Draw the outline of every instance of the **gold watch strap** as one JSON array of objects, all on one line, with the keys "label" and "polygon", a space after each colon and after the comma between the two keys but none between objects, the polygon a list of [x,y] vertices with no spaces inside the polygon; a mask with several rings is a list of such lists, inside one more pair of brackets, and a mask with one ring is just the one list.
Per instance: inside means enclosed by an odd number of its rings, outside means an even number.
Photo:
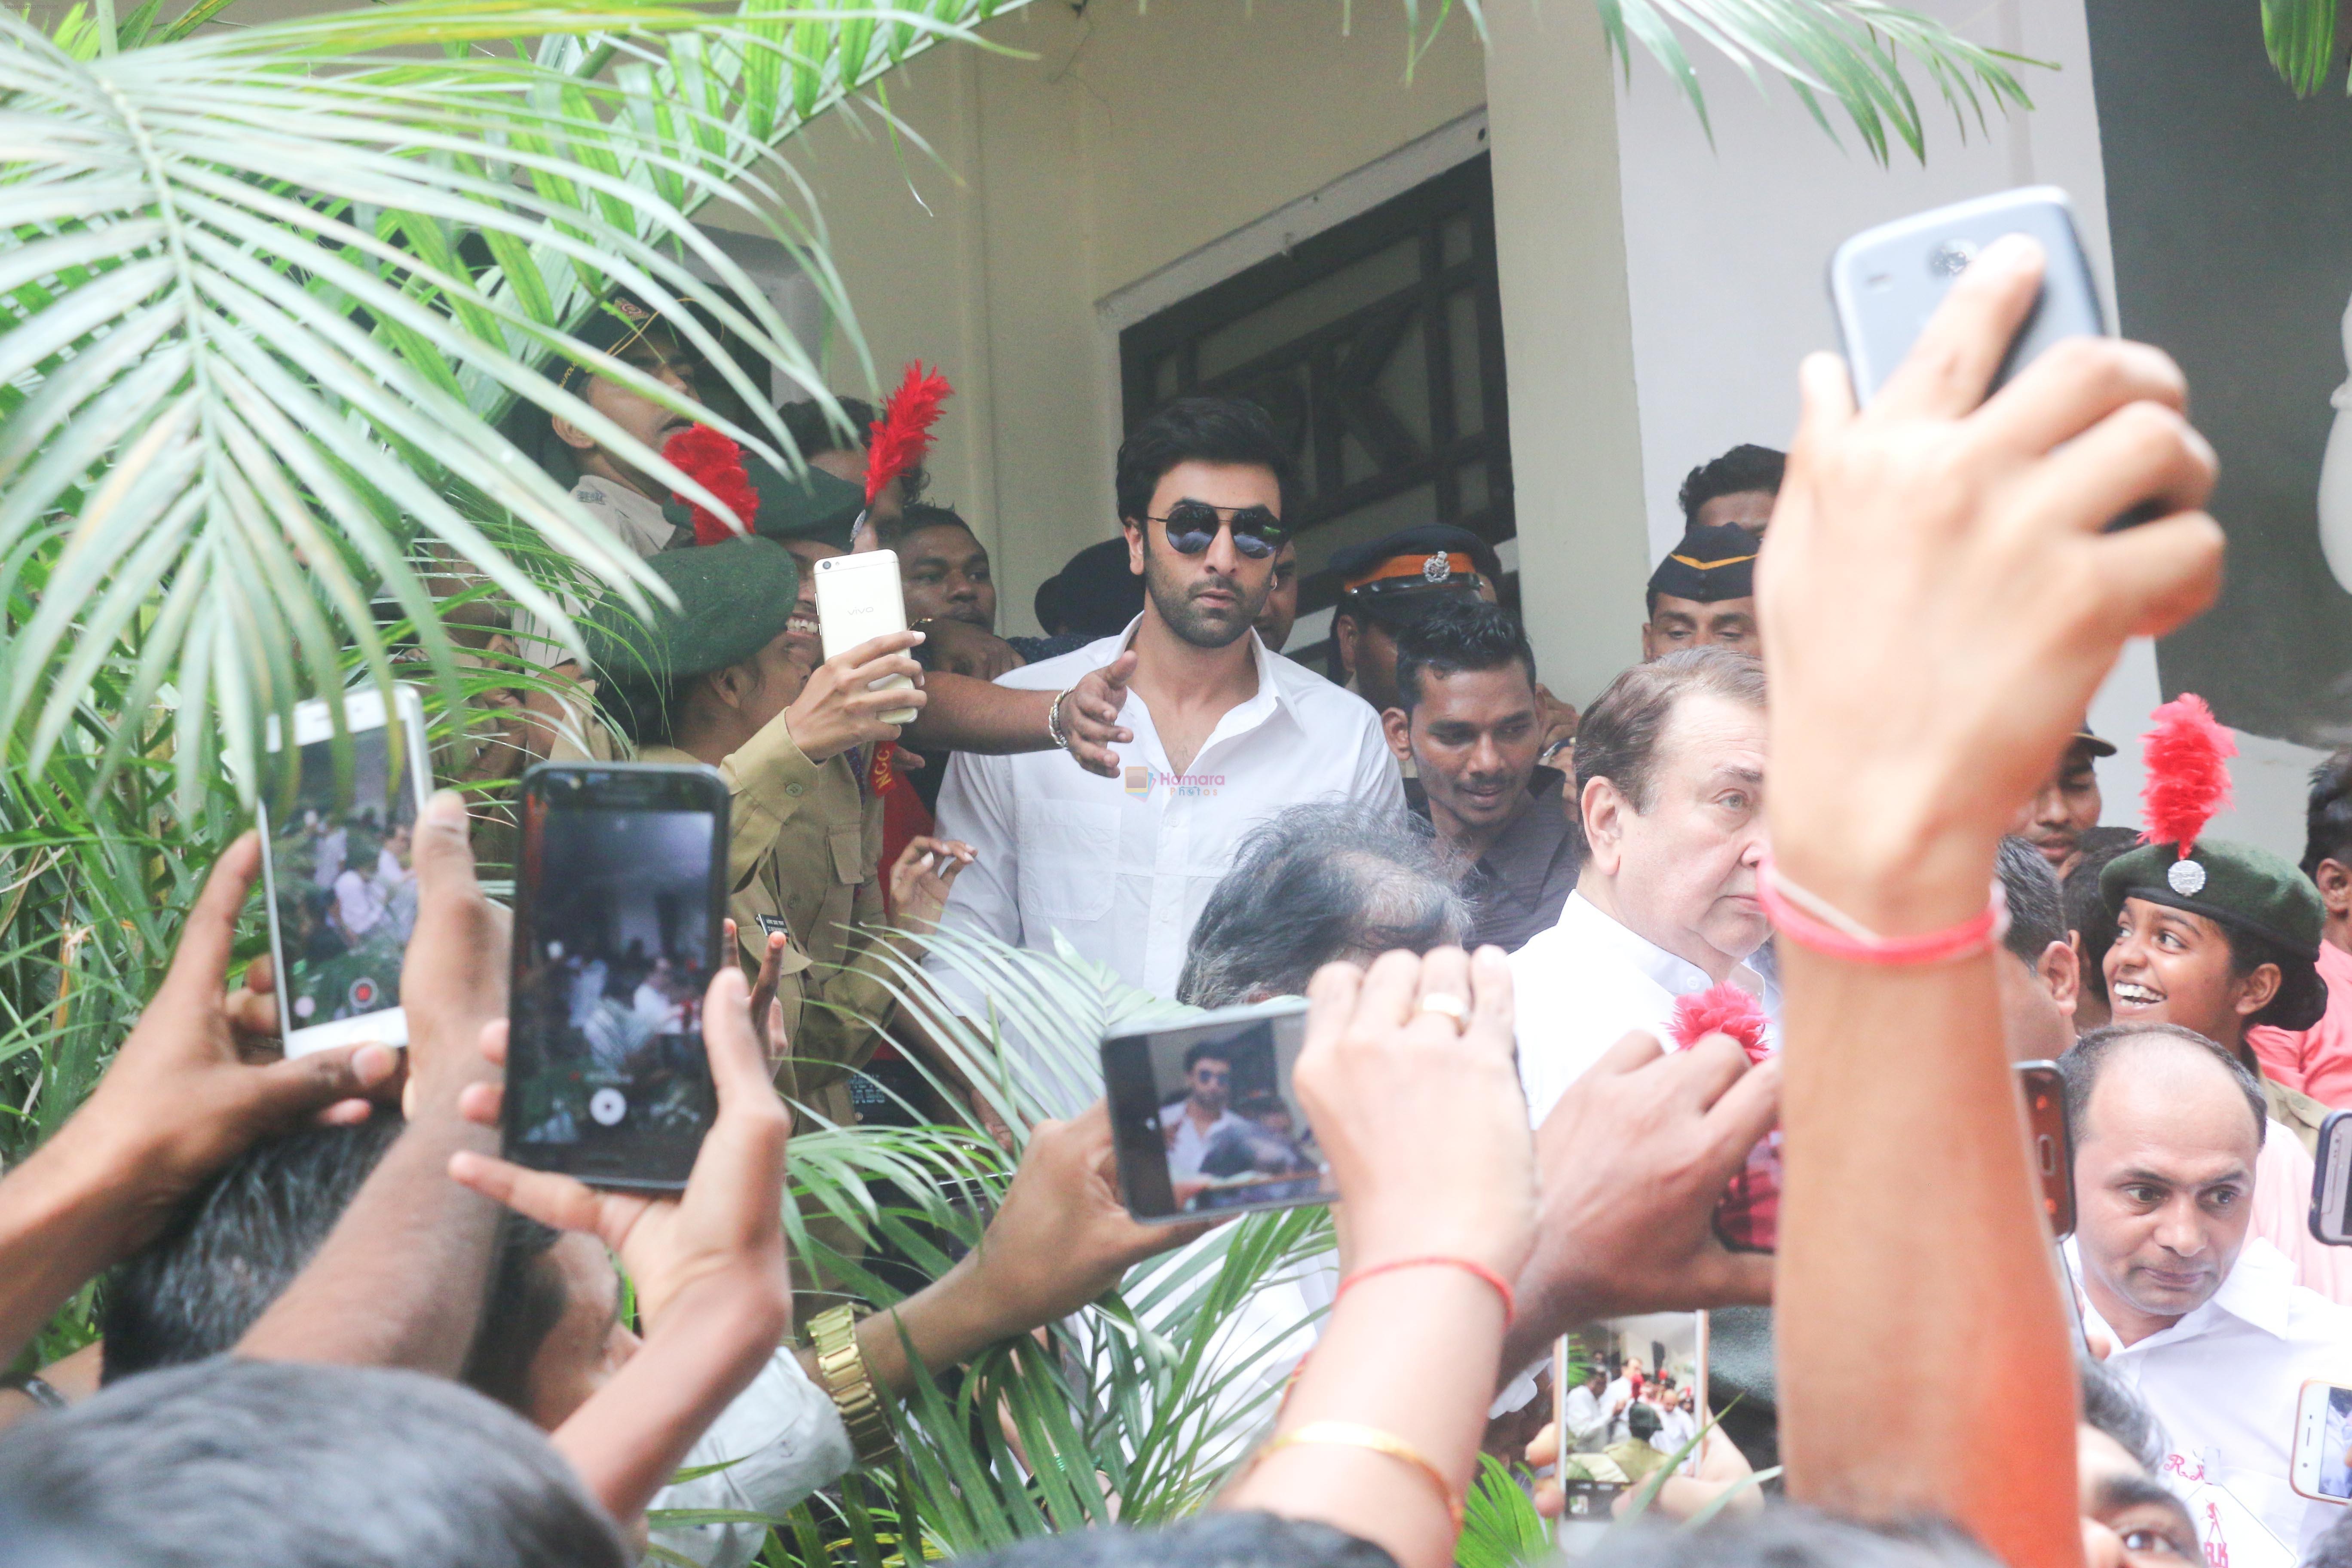
[{"label": "gold watch strap", "polygon": [[821,1381],[838,1409],[849,1436],[856,1462],[866,1466],[888,1458],[896,1450],[896,1439],[856,1338],[856,1317],[851,1306],[844,1305],[824,1311],[809,1321],[808,1333],[815,1352]]}]

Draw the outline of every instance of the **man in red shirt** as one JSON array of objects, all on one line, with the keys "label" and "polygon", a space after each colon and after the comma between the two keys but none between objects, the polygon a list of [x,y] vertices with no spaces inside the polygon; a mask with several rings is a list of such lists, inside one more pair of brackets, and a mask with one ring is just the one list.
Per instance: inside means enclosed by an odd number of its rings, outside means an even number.
[{"label": "man in red shirt", "polygon": [[2336,1110],[2352,1105],[2352,747],[2338,751],[2313,773],[2306,815],[2306,847],[2300,868],[2317,887],[2326,913],[2316,967],[2328,993],[2326,1012],[2315,1026],[2296,1032],[2270,1026],[2249,1029],[2246,1039],[2259,1058],[2265,1075]]}]

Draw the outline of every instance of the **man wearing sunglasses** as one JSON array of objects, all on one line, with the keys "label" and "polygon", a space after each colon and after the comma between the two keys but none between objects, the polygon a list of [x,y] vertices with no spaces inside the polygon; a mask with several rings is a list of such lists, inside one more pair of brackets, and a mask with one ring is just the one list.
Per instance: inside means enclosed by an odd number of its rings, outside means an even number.
[{"label": "man wearing sunglasses", "polygon": [[[943,925],[1051,952],[1059,937],[1134,985],[1172,997],[1194,921],[1250,828],[1287,805],[1344,798],[1402,809],[1402,788],[1373,712],[1360,701],[1267,647],[1253,629],[1273,590],[1293,491],[1292,458],[1262,409],[1234,399],[1183,398],[1140,423],[1119,449],[1116,488],[1129,573],[1144,582],[1142,612],[1117,634],[1003,675],[999,684],[1059,693],[1130,649],[1137,661],[1118,721],[1135,739],[1119,745],[1120,778],[1093,777],[1063,754],[955,755],[940,794],[939,826],[973,845],[978,859],[958,880]],[[931,960],[941,971],[956,968],[951,937]]]}]

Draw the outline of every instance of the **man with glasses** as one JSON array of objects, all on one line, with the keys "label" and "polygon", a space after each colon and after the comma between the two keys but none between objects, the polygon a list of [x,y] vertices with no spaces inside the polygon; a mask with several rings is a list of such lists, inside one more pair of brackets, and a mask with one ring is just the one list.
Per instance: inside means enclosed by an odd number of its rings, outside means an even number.
[{"label": "man with glasses", "polygon": [[1244,1131],[1248,1124],[1230,1109],[1232,1066],[1219,1041],[1196,1042],[1185,1054],[1186,1096],[1161,1110],[1160,1119],[1171,1179],[1181,1181],[1197,1178],[1213,1140],[1228,1130]]},{"label": "man with glasses", "polygon": [[[1134,738],[1118,746],[1121,776],[1104,780],[1059,753],[954,756],[939,796],[939,829],[974,846],[978,858],[959,879],[943,926],[1053,952],[1059,938],[1131,984],[1173,997],[1194,921],[1250,828],[1288,805],[1350,798],[1402,810],[1401,782],[1371,709],[1265,646],[1252,629],[1271,595],[1294,498],[1293,458],[1258,407],[1234,399],[1187,398],[1140,423],[1121,447],[1115,486],[1130,574],[1144,580],[1142,612],[1119,633],[1001,676],[999,685],[1060,693],[1130,649],[1136,659],[1118,721]],[[951,936],[930,962],[942,971],[958,968]],[[975,987],[961,981],[978,1016],[987,1013]]]}]

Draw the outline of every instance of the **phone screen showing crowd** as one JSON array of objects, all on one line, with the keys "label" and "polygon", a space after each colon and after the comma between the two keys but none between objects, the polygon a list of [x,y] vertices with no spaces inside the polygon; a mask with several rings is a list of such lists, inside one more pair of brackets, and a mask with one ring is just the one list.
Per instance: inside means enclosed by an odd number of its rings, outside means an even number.
[{"label": "phone screen showing crowd", "polygon": [[350,732],[350,773],[338,779],[331,739],[299,745],[293,808],[269,822],[272,885],[283,973],[279,980],[290,1028],[299,1031],[399,1006],[399,980],[406,944],[416,919],[417,893],[413,864],[415,800],[393,758],[393,730],[380,725]]},{"label": "phone screen showing crowd", "polygon": [[510,1155],[521,1163],[614,1183],[672,1184],[682,1182],[716,1110],[701,1030],[703,1000],[716,957],[711,914],[714,823],[709,811],[591,807],[535,802],[528,808],[506,1104],[506,1139]]},{"label": "phone screen showing crowd", "polygon": [[1324,1201],[1332,1195],[1326,1163],[1292,1085],[1292,1071],[1303,1042],[1302,1016],[1295,1013],[1205,1023],[1112,1039],[1105,1047],[1126,1171],[1149,1164],[1141,1181],[1129,1180],[1130,1206],[1146,1217],[1185,1217]]}]

